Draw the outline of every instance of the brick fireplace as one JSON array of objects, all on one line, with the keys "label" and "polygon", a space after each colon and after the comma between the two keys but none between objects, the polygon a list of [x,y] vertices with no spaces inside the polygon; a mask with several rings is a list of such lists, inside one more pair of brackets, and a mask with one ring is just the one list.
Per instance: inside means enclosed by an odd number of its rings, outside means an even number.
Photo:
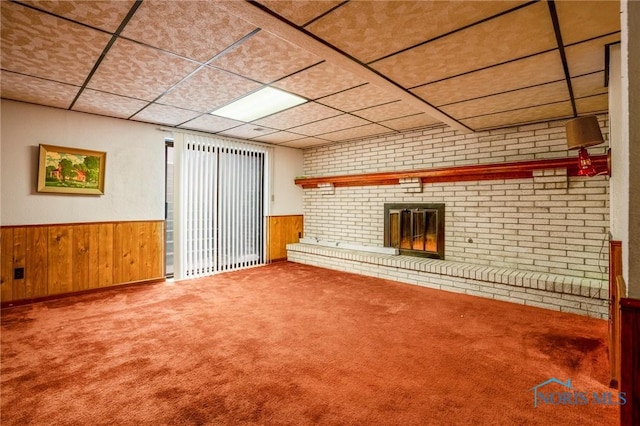
[{"label": "brick fireplace", "polygon": [[[319,187],[304,190],[304,221],[305,237],[338,242],[335,250],[319,247],[296,247],[289,259],[335,268],[351,268],[352,272],[365,273],[392,279],[552,309],[604,317],[607,313],[605,287],[608,271],[609,183],[607,176],[584,178],[570,175],[565,167],[552,167],[521,176],[483,180],[467,179],[450,180],[411,179],[392,184],[383,182],[369,186],[346,186],[339,179],[329,191]],[[572,157],[574,153],[567,151],[564,120],[505,128],[464,135],[445,127],[400,133],[388,136],[311,148],[304,151],[306,176],[334,176],[393,171],[504,163]],[[447,223],[442,232],[444,251],[439,259],[398,256],[362,254],[339,249],[344,242],[369,248],[390,245],[391,236],[384,233],[385,204],[406,206],[432,204],[447,205],[442,215]],[[599,117],[605,140],[609,137],[607,116]],[[603,154],[608,147],[604,145],[589,149],[591,155]]]}]

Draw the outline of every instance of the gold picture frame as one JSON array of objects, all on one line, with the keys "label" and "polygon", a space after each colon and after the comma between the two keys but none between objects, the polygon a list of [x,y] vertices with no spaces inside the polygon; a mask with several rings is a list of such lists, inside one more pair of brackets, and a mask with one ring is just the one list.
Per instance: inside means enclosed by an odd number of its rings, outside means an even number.
[{"label": "gold picture frame", "polygon": [[74,148],[39,144],[39,158],[37,192],[100,195],[104,194],[104,190],[106,159],[106,152]]}]

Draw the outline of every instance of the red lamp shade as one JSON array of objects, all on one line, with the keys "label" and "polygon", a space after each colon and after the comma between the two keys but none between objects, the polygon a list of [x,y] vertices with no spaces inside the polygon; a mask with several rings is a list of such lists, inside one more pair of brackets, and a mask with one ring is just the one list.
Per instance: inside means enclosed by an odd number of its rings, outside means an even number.
[{"label": "red lamp shade", "polygon": [[597,174],[593,166],[586,147],[597,145],[604,141],[596,116],[586,116],[580,117],[567,121],[566,126],[567,145],[569,149],[579,149],[579,170],[578,174],[581,176],[593,176]]}]

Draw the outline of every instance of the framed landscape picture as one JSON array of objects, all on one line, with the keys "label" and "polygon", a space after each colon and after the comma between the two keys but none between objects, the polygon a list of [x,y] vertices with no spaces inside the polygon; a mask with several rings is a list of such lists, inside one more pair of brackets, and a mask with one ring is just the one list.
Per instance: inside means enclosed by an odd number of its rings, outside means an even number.
[{"label": "framed landscape picture", "polygon": [[39,151],[39,159],[37,192],[47,192],[73,194],[89,194],[100,195],[104,193],[104,188],[106,153],[104,152],[40,144]]}]

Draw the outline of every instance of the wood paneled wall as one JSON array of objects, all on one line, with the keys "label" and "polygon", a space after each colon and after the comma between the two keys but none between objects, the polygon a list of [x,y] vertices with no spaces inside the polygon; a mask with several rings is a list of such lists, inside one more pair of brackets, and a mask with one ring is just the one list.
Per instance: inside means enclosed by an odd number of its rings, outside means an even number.
[{"label": "wood paneled wall", "polygon": [[622,275],[622,242],[611,240],[609,243],[609,294],[610,301],[609,306],[609,346],[610,382],[610,386],[617,389],[620,381],[620,308],[619,303],[620,299],[625,294],[620,294],[618,277]]},{"label": "wood paneled wall", "polygon": [[[80,224],[67,224],[0,227],[0,296],[3,303],[43,297],[135,282],[164,278],[164,221],[138,221]],[[24,277],[16,279],[14,275],[15,268],[24,268]]]},{"label": "wood paneled wall", "polygon": [[268,240],[267,244],[268,250],[268,262],[287,259],[286,245],[290,243],[296,243],[303,234],[303,215],[289,215],[287,216],[269,216],[267,219]]},{"label": "wood paneled wall", "polygon": [[624,426],[635,426],[640,425],[640,299],[621,298],[620,303],[621,312],[620,317],[621,344],[620,348],[621,356],[621,368],[620,391],[625,393],[627,403],[620,406],[620,424]]}]

